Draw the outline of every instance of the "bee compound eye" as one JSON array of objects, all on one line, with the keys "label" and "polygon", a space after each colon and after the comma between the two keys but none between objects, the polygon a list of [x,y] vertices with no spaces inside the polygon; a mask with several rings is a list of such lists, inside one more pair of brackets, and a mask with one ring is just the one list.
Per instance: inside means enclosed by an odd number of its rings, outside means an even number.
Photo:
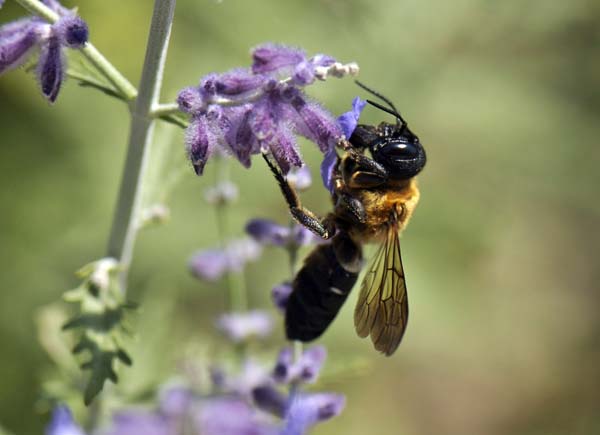
[{"label": "bee compound eye", "polygon": [[387,158],[391,160],[409,160],[414,159],[418,157],[419,153],[418,145],[410,142],[400,141],[395,141],[387,144],[381,148],[379,152],[382,156]]}]

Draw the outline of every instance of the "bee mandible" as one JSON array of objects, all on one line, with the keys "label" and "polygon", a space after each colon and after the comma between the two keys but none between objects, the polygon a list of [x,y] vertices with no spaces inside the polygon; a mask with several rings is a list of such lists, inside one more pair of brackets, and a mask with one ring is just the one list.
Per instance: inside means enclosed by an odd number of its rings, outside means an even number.
[{"label": "bee mandible", "polygon": [[405,279],[400,250],[399,235],[409,220],[419,200],[419,192],[415,178],[427,162],[425,151],[418,138],[408,127],[407,123],[390,100],[362,84],[356,83],[364,89],[384,102],[387,106],[368,100],[369,104],[395,117],[395,124],[383,122],[376,126],[359,124],[343,146],[344,154],[337,158],[333,174],[332,211],[322,220],[303,206],[296,192],[268,157],[264,156],[276,178],[294,219],[324,239],[331,239],[331,243],[318,245],[307,257],[292,283],[292,291],[286,307],[285,324],[287,339],[305,342],[314,340],[324,332],[335,318],[356,282],[363,265],[362,245],[366,243],[380,243],[379,247],[364,277],[354,314],[355,331],[362,338],[370,336],[376,350],[388,356],[394,353],[402,340],[408,321],[408,303]]}]

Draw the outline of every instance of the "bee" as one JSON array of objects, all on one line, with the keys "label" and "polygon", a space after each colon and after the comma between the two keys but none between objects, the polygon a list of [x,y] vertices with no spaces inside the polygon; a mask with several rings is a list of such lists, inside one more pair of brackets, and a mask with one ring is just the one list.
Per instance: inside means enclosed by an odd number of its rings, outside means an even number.
[{"label": "bee", "polygon": [[269,158],[265,158],[276,178],[293,216],[298,222],[325,239],[331,239],[331,243],[319,245],[310,253],[292,282],[292,291],[286,307],[285,322],[287,339],[305,342],[314,340],[324,332],[335,318],[356,282],[363,265],[362,246],[367,243],[380,243],[363,280],[354,314],[354,322],[357,334],[363,338],[370,336],[376,350],[388,356],[392,355],[399,345],[406,329],[408,318],[408,303],[406,285],[400,250],[399,234],[406,226],[419,200],[419,192],[415,178],[427,162],[425,151],[418,138],[410,129],[392,102],[384,96],[358,82],[363,89],[383,101],[387,106],[368,100],[370,105],[395,117],[395,124],[383,122],[376,126],[359,124],[349,139],[340,146],[345,151],[341,157],[337,156],[333,174],[332,211],[323,220],[302,206],[297,194]]}]

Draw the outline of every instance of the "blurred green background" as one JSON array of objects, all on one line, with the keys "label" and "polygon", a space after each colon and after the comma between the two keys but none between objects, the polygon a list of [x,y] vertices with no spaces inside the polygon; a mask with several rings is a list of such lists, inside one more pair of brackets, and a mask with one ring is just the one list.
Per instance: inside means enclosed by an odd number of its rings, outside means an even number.
[{"label": "blurred green background", "polygon": [[[323,340],[330,354],[324,379],[317,388],[347,394],[347,407],[341,416],[316,428],[314,434],[390,434],[413,435],[600,434],[600,269],[598,265],[600,156],[600,4],[588,0],[558,1],[414,0],[368,2],[363,0],[227,1],[178,1],[162,99],[171,101],[179,88],[193,84],[206,73],[249,64],[249,48],[266,41],[286,43],[361,64],[361,79],[392,99],[424,143],[430,160],[420,179],[422,200],[401,242],[411,305],[411,320],[404,342],[393,358],[383,358],[354,334],[352,315],[355,293]],[[85,263],[103,256],[125,154],[129,115],[125,106],[93,90],[79,88],[73,79],[66,84],[54,108],[44,102],[31,75],[19,70],[0,77],[0,404],[0,424],[18,434],[39,434],[46,418],[37,398],[53,364],[38,343],[36,320],[40,308],[58,300],[62,292],[79,284],[72,273]],[[144,307],[136,317],[135,368],[121,371],[122,388],[135,388],[166,379],[190,348],[198,355],[220,345],[211,323],[224,308],[222,288],[200,284],[187,274],[186,261],[193,250],[217,245],[214,210],[201,199],[212,179],[210,163],[206,176],[198,179],[189,167],[169,198],[171,221],[140,233],[131,277],[130,296]],[[75,4],[90,25],[92,42],[135,84],[140,74],[152,3],[146,0],[81,1]],[[246,219],[261,216],[287,222],[286,208],[266,167],[257,158],[250,171],[231,164],[233,177],[242,188],[231,214],[232,236],[240,236]],[[246,276],[252,306],[269,307],[269,288],[286,277],[286,259],[279,251],[267,249],[261,261],[251,265]],[[351,99],[361,91],[349,80],[332,80],[309,90],[336,115],[348,109]],[[171,126],[161,126],[156,137],[174,159],[183,162],[182,132]],[[328,211],[327,193],[317,184],[304,195],[305,203],[322,214]],[[316,178],[320,155],[314,145],[305,142],[302,148]],[[24,14],[14,2],[8,1],[0,13],[2,23]],[[362,122],[379,123],[382,113],[366,109]],[[355,359],[360,369],[337,370]],[[281,345],[284,336],[279,327],[272,342]]]}]

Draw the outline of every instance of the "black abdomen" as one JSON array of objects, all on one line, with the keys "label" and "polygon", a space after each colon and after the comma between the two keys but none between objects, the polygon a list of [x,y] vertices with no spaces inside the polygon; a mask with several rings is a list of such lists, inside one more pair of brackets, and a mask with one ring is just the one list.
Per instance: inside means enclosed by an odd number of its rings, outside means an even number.
[{"label": "black abdomen", "polygon": [[[321,335],[335,318],[357,280],[359,272],[350,272],[342,267],[336,254],[334,244],[339,251],[339,246],[334,238],[333,243],[316,247],[307,258],[303,266],[296,276],[292,285],[293,289],[287,304],[285,319],[286,333],[289,340],[312,341]],[[360,248],[356,247],[359,255],[360,255]]]}]

